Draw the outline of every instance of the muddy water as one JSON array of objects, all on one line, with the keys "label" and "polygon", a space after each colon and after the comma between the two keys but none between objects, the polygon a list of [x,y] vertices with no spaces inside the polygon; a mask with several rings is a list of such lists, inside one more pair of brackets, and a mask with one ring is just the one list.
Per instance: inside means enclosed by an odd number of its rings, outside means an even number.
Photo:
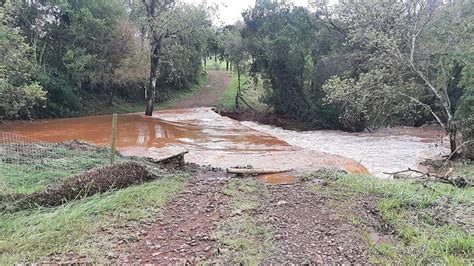
[{"label": "muddy water", "polygon": [[[208,108],[171,110],[156,112],[153,117],[147,117],[141,114],[134,114],[120,115],[118,121],[117,147],[123,154],[159,158],[165,157],[185,149],[189,151],[185,158],[189,162],[205,165],[211,165],[224,168],[251,165],[256,168],[305,171],[328,167],[358,172],[367,172],[365,168],[354,160],[340,156],[290,145],[286,142],[268,134],[247,127],[238,122],[226,117],[221,117]],[[59,142],[71,140],[82,140],[101,145],[109,145],[111,132],[111,116],[96,116],[92,117],[44,120],[29,122],[16,121],[0,126],[0,130],[27,136],[39,140],[51,142]]]},{"label": "muddy water", "polygon": [[299,132],[260,124],[252,122],[242,122],[242,124],[259,131],[264,132],[283,140],[292,145],[311,150],[323,151],[329,153],[338,155],[356,160],[366,167],[371,173],[380,177],[387,177],[383,172],[393,172],[409,168],[419,169],[424,168],[418,164],[425,159],[438,158],[442,155],[449,154],[448,141],[440,128],[433,127],[421,128],[402,127],[385,129],[375,133],[347,133],[339,131],[324,130]]},{"label": "muddy water", "polygon": [[285,173],[279,173],[275,174],[270,174],[260,175],[257,177],[260,182],[276,185],[286,184],[290,184],[293,183],[297,181],[297,179],[293,174]]},{"label": "muddy water", "polygon": [[[185,158],[188,162],[225,168],[251,165],[256,168],[284,170],[294,170],[301,172],[327,167],[345,170],[356,173],[367,173],[367,169],[373,174],[384,178],[383,172],[397,171],[409,167],[418,168],[418,162],[426,158],[431,158],[448,153],[447,145],[441,145],[439,141],[444,137],[439,129],[426,129],[404,128],[388,129],[374,134],[368,133],[352,134],[329,130],[302,132],[292,131],[250,122],[241,123],[226,117],[220,116],[208,108],[195,108],[161,111],[155,113],[153,117],[147,117],[141,114],[120,115],[118,121],[117,147],[125,155],[145,156],[156,158],[162,158],[184,150],[190,151]],[[11,122],[0,126],[0,130],[14,133],[49,142],[59,142],[71,140],[83,140],[99,145],[109,145],[111,132],[111,116],[93,116],[93,117],[41,120],[30,122]],[[270,175],[259,178],[270,183],[284,183],[293,182],[293,175]]]}]

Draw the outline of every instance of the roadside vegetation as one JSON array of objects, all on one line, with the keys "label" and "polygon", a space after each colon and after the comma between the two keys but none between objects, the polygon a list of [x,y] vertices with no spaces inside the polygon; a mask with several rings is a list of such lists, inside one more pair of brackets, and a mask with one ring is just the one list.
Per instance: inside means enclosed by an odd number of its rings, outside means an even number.
[{"label": "roadside vegetation", "polygon": [[231,82],[229,86],[224,92],[219,99],[217,106],[220,110],[229,111],[236,111],[238,110],[243,111],[247,110],[262,111],[267,111],[267,105],[261,102],[260,99],[264,94],[264,90],[261,81],[256,81],[251,77],[247,75],[242,75],[240,82],[241,89],[240,94],[241,98],[237,98],[239,108],[237,108],[236,103],[236,98],[238,94],[238,87],[239,87],[237,74],[234,71]]},{"label": "roadside vegetation", "polygon": [[[366,210],[380,220],[376,228],[362,215],[350,211],[347,217],[359,226],[364,232],[365,236],[371,247],[371,257],[372,263],[393,264],[437,264],[460,265],[470,264],[474,255],[474,224],[469,217],[474,210],[474,205],[472,201],[474,194],[474,188],[457,188],[452,185],[425,181],[393,180],[385,180],[370,176],[357,176],[329,171],[321,171],[311,175],[311,178],[323,178],[327,183],[323,186],[317,185],[313,186],[313,192],[335,196],[335,206],[345,206],[349,209],[359,207],[360,198],[369,197],[375,202],[374,208]],[[474,167],[473,163],[461,166],[469,169],[464,176],[470,180],[474,180]],[[387,238],[381,241],[377,241],[369,237],[372,230],[378,230],[378,234]]]},{"label": "roadside vegetation", "polygon": [[[64,117],[113,112],[145,111],[145,98],[153,97],[153,101],[159,103],[186,93],[202,80],[203,70],[202,58],[207,46],[210,27],[211,10],[205,5],[172,4],[175,16],[170,18],[168,26],[172,27],[173,33],[164,28],[149,28],[146,22],[150,22],[141,1],[133,2],[117,0],[59,1],[13,1],[7,0],[0,5],[0,31],[2,38],[0,45],[1,55],[0,90],[0,119],[22,119],[52,117]],[[160,65],[154,65],[156,85],[160,88],[159,93],[152,91],[145,92],[150,82],[150,48],[153,44],[147,36],[163,36],[160,41],[159,58]],[[171,14],[164,9],[164,13],[148,15],[167,16]],[[162,32],[168,32],[165,37]]]},{"label": "roadside vegetation", "polygon": [[[105,262],[107,258],[106,254],[114,243],[121,241],[131,242],[136,241],[143,224],[155,220],[160,214],[160,208],[182,190],[190,176],[189,173],[176,171],[169,173],[160,169],[152,170],[159,177],[150,182],[118,190],[114,190],[84,198],[71,201],[57,207],[31,206],[27,208],[12,208],[18,196],[48,190],[48,187],[59,184],[69,177],[108,164],[108,149],[94,147],[87,144],[71,142],[52,146],[48,150],[49,154],[40,159],[33,157],[29,158],[25,151],[25,158],[4,158],[0,164],[0,182],[2,189],[0,196],[0,264],[11,264],[23,262],[59,261],[80,261],[82,257],[87,262]],[[141,161],[137,158],[118,157],[118,162],[133,161]]]}]

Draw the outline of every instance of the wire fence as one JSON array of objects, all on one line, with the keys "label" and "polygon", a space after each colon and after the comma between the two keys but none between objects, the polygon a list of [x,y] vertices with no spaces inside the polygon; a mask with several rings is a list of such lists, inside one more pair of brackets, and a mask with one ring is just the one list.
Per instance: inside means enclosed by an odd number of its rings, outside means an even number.
[{"label": "wire fence", "polygon": [[56,144],[44,142],[34,139],[19,135],[6,132],[0,132],[0,161],[13,164],[27,164],[46,159],[58,158],[62,158],[66,157],[66,151],[63,149],[58,149]]},{"label": "wire fence", "polygon": [[47,186],[70,176],[98,167],[106,165],[110,163],[109,155],[110,149],[96,146],[84,142],[74,141],[59,143],[51,143],[38,140],[24,136],[6,132],[0,132],[0,194],[17,193],[29,193],[43,189]]}]

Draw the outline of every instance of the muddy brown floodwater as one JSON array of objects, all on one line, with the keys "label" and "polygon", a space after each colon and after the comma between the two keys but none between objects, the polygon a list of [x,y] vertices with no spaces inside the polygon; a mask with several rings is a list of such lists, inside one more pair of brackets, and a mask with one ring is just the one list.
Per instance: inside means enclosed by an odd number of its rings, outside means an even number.
[{"label": "muddy brown floodwater", "polygon": [[[323,131],[315,133],[288,131],[246,122],[242,123],[217,114],[209,108],[194,108],[159,111],[151,117],[147,117],[142,114],[132,114],[120,115],[118,121],[117,148],[125,155],[142,156],[161,158],[183,150],[189,151],[185,158],[188,162],[224,168],[250,165],[256,168],[287,170],[293,169],[300,173],[329,167],[357,173],[367,173],[365,166],[376,174],[395,160],[398,168],[412,166],[414,162],[422,157],[432,144],[424,139],[405,135],[394,136],[390,133],[370,136],[353,134],[347,134],[335,131]],[[16,121],[0,126],[0,130],[13,133],[48,142],[59,142],[73,140],[83,140],[99,145],[109,145],[111,136],[111,116],[92,116],[92,117],[40,120],[30,122]],[[271,183],[292,182],[292,175],[261,176],[260,180],[267,180]],[[427,156],[432,156],[434,152],[429,152]]]},{"label": "muddy brown floodwater", "polygon": [[[340,169],[365,171],[365,168],[352,159],[317,151],[311,151],[290,145],[284,141],[270,135],[251,129],[232,119],[218,115],[209,108],[196,108],[190,109],[165,110],[157,112],[151,117],[147,117],[142,114],[132,114],[120,115],[118,119],[117,147],[125,155],[143,156],[161,158],[185,149],[189,151],[185,160],[203,165],[210,165],[224,168],[251,165],[256,168],[269,168],[283,170],[295,169],[302,171],[330,167]],[[59,142],[71,140],[83,140],[99,145],[109,145],[111,136],[111,116],[93,116],[91,117],[44,120],[39,120],[31,122],[17,121],[9,123],[0,127],[0,131],[5,131],[48,142]]]},{"label": "muddy brown floodwater", "polygon": [[441,158],[444,155],[449,154],[449,142],[445,134],[441,128],[434,126],[430,126],[417,128],[409,127],[399,127],[383,129],[375,133],[348,133],[340,131],[330,130],[323,130],[299,132],[266,125],[262,125],[254,122],[242,122],[242,124],[256,130],[266,133],[283,140],[294,146],[303,147],[309,150],[316,150],[338,155],[356,160],[366,167],[373,174],[382,178],[389,177],[383,172],[395,172],[409,168],[416,169],[424,169],[418,164],[427,159]]}]

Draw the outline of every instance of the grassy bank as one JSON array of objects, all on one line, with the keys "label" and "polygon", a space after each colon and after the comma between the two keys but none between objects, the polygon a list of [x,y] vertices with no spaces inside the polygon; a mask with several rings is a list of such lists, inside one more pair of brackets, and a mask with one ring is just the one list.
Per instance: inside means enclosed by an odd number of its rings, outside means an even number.
[{"label": "grassy bank", "polygon": [[[357,208],[358,197],[376,198],[376,212],[389,229],[387,233],[393,233],[395,238],[382,244],[369,239],[369,231],[366,232],[366,236],[371,245],[373,257],[372,263],[419,264],[451,264],[455,265],[466,264],[471,264],[474,253],[474,224],[471,216],[474,211],[474,187],[462,189],[447,184],[428,182],[430,183],[402,180],[383,180],[375,177],[357,176],[327,172],[314,174],[315,176],[324,178],[329,184],[325,187],[314,186],[314,191],[318,193],[327,193],[337,198],[335,205]],[[350,217],[361,228],[368,227],[363,217]],[[469,173],[474,175],[474,167],[471,163]],[[467,166],[462,166],[465,171]]]},{"label": "grassy bank", "polygon": [[[107,253],[113,244],[122,241],[132,242],[138,240],[138,232],[134,233],[133,228],[139,229],[139,225],[156,218],[164,204],[181,191],[189,178],[188,173],[176,173],[170,174],[158,172],[159,178],[154,181],[130,187],[117,191],[112,191],[75,201],[54,208],[38,207],[20,210],[7,208],[0,212],[0,265],[7,265],[22,262],[48,262],[53,257],[62,260],[72,259],[73,261],[94,262],[105,262]],[[3,185],[1,194],[28,193],[45,190],[49,186],[60,182],[67,177],[107,163],[107,150],[77,145],[71,146],[58,145],[49,148],[49,155],[42,159],[31,158],[30,163],[7,158],[0,163],[0,183]],[[9,199],[0,197],[0,206],[9,204]],[[123,157],[118,160],[127,160]]]},{"label": "grassy bank", "polygon": [[[263,87],[260,80],[256,85],[254,82],[249,76],[245,75],[241,75],[241,88],[242,96],[245,100],[251,107],[257,111],[263,111],[267,108],[265,104],[259,101],[259,98],[263,95],[264,91]],[[219,99],[217,107],[223,110],[230,111],[236,109],[235,98],[237,93],[238,87],[238,81],[237,74],[233,72],[231,83]],[[240,100],[240,108],[243,110],[250,109],[247,105]]]},{"label": "grassy bank", "polygon": [[[133,100],[131,101],[121,97],[115,97],[111,105],[107,104],[109,100],[108,97],[93,96],[89,96],[84,105],[82,110],[72,115],[77,117],[95,115],[103,115],[115,113],[121,114],[128,113],[144,112],[146,105],[145,100],[139,101]],[[202,75],[196,84],[187,90],[169,91],[160,91],[160,99],[165,99],[155,103],[155,110],[159,110],[171,108],[174,108],[177,101],[183,99],[191,97],[208,83],[207,75]]]}]

